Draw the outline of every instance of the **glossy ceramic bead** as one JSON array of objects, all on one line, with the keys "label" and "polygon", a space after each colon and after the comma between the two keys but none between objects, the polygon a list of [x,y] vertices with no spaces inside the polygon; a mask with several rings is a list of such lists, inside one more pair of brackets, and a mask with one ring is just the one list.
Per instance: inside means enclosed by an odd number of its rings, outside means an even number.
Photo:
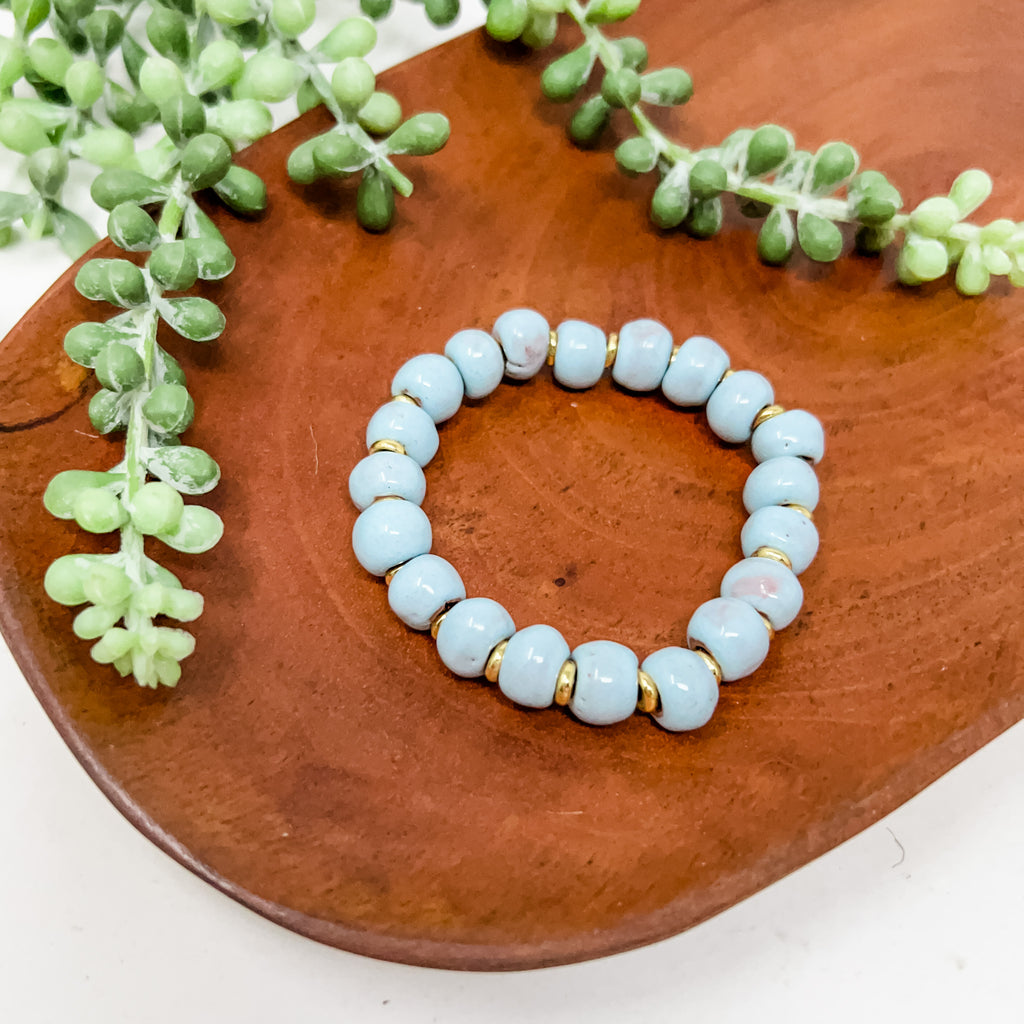
[{"label": "glossy ceramic bead", "polygon": [[805,460],[791,456],[782,456],[764,461],[754,468],[746,482],[743,493],[743,503],[749,513],[768,505],[798,504],[812,512],[817,505],[819,500],[819,485],[815,472]]},{"label": "glossy ceramic bead", "polygon": [[724,598],[734,598],[746,602],[767,617],[774,630],[781,630],[790,624],[798,614],[803,602],[802,586],[794,573],[783,564],[771,558],[749,557],[730,568],[723,578],[720,594]]},{"label": "glossy ceramic bead", "polygon": [[444,355],[453,362],[462,377],[466,397],[473,399],[483,398],[493,392],[499,385],[505,372],[505,359],[500,347],[491,335],[481,330],[467,329],[454,334],[445,345]]},{"label": "glossy ceramic bead", "polygon": [[760,374],[749,370],[741,370],[727,377],[715,388],[707,402],[707,417],[712,431],[723,440],[732,443],[746,442],[750,437],[753,421],[759,411],[774,401],[773,388],[766,378]]},{"label": "glossy ceramic bead", "polygon": [[426,480],[421,468],[414,460],[405,455],[387,451],[369,454],[355,466],[349,476],[349,492],[354,505],[362,511],[377,499],[386,496],[397,496],[418,505],[422,504],[426,490]]},{"label": "glossy ceramic bead", "polygon": [[527,627],[515,633],[510,639],[503,655],[497,684],[504,695],[519,705],[535,708],[549,707],[553,702],[557,677],[562,666],[570,656],[569,645],[558,631],[551,626],[540,624]]},{"label": "glossy ceramic bead", "polygon": [[817,553],[819,538],[815,526],[807,517],[796,511],[782,506],[765,506],[752,513],[741,530],[741,547],[745,556],[750,557],[760,547],[769,547],[783,552],[791,560],[793,572],[798,575],[807,569]]},{"label": "glossy ceramic bead", "polygon": [[715,598],[699,606],[689,621],[687,632],[687,641],[690,648],[701,648],[709,653],[719,664],[724,682],[737,680],[751,674],[761,665],[767,655],[769,647],[769,636],[766,624],[756,610],[749,604],[734,598]]},{"label": "glossy ceramic bead", "polygon": [[536,374],[545,363],[550,342],[550,330],[548,322],[537,312],[527,309],[515,309],[502,314],[495,323],[492,333],[501,345],[505,358],[505,374],[510,378],[519,380],[528,379]]},{"label": "glossy ceramic bead", "polygon": [[754,431],[752,439],[752,452],[758,462],[785,456],[800,457],[816,464],[823,458],[825,445],[824,431],[819,420],[807,411],[797,409],[786,411],[765,421]]},{"label": "glossy ceramic bead", "polygon": [[432,459],[440,446],[436,427],[430,416],[419,406],[405,402],[392,402],[385,404],[374,413],[369,422],[366,433],[366,443],[368,448],[378,440],[387,439],[400,442],[405,448],[407,455],[422,467]]},{"label": "glossy ceramic bead", "polygon": [[466,596],[465,585],[452,565],[444,559],[432,554],[423,554],[406,563],[394,575],[388,588],[388,601],[393,612],[407,625],[414,629],[428,630],[432,620],[448,603],[463,600]]},{"label": "glossy ceramic bead", "polygon": [[730,360],[723,348],[710,338],[697,335],[687,339],[673,358],[661,382],[661,388],[666,398],[679,406],[699,406],[705,404],[730,366]]},{"label": "glossy ceramic bead", "polygon": [[674,343],[672,335],[666,327],[657,321],[649,319],[640,319],[624,324],[619,333],[618,347],[612,370],[613,379],[620,385],[634,391],[651,391],[659,387],[668,368]]},{"label": "glossy ceramic bead", "polygon": [[451,359],[436,353],[417,355],[403,365],[393,379],[391,387],[392,395],[406,394],[418,400],[423,409],[437,424],[452,417],[460,408],[465,391],[461,373]]},{"label": "glossy ceramic bead", "polygon": [[483,675],[489,655],[497,644],[510,637],[516,630],[510,614],[498,602],[485,598],[471,598],[459,602],[449,610],[440,624],[436,638],[438,653],[443,663],[455,674],[467,678],[473,678]]},{"label": "glossy ceramic bead", "polygon": [[352,544],[357,560],[370,573],[381,576],[400,564],[429,551],[432,541],[432,531],[426,515],[418,505],[405,500],[396,499],[377,502],[365,509],[358,517],[353,527]]},{"label": "glossy ceramic bead", "polygon": [[594,325],[576,320],[562,322],[557,329],[558,340],[553,369],[555,379],[564,386],[576,389],[590,388],[599,381],[605,368],[607,349],[607,337],[604,331]]},{"label": "glossy ceramic bead", "polygon": [[609,641],[592,641],[578,646],[572,653],[572,659],[577,665],[575,686],[569,706],[574,715],[582,721],[594,725],[609,725],[629,718],[635,712],[638,696],[638,659],[631,649],[621,644]]},{"label": "glossy ceramic bead", "polygon": [[704,660],[692,651],[678,647],[669,647],[656,651],[647,657],[641,667],[654,681],[659,693],[659,709],[652,714],[652,718],[665,729],[671,731],[685,731],[699,728],[710,720],[718,701],[719,688],[714,675]]}]

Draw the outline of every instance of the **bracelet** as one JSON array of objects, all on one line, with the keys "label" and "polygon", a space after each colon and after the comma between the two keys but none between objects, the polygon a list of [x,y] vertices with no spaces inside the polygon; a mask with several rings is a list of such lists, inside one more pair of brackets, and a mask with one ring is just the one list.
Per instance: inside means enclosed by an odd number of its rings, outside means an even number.
[{"label": "bracelet", "polygon": [[[731,369],[727,354],[713,339],[695,335],[676,347],[669,329],[655,320],[639,319],[608,335],[592,324],[570,319],[553,330],[537,312],[521,308],[500,315],[491,333],[475,329],[459,331],[447,342],[443,354],[423,354],[406,361],[391,382],[392,399],[374,413],[365,434],[369,454],[356,465],[348,479],[351,498],[360,512],[353,529],[353,550],[363,568],[387,582],[390,608],[409,628],[431,631],[441,660],[456,676],[487,679],[514,703],[527,707],[567,706],[578,719],[590,725],[613,725],[639,709],[669,731],[697,729],[709,720],[717,703],[719,684],[749,676],[765,659],[773,633],[792,623],[802,606],[803,592],[798,578],[818,552],[818,534],[812,518],[820,493],[814,469],[825,451],[821,422],[807,412],[777,406],[772,386],[759,372]],[[421,506],[427,487],[422,469],[439,450],[438,425],[456,414],[464,398],[479,399],[493,392],[504,376],[519,381],[534,376],[547,361],[557,382],[572,390],[592,387],[610,366],[614,382],[633,392],[660,391],[670,402],[683,407],[705,406],[709,427],[723,442],[750,444],[756,464],[743,489],[743,503],[749,514],[739,537],[744,557],[724,575],[719,596],[699,606],[687,624],[687,647],[667,647],[650,654],[641,665],[631,648],[612,641],[590,641],[571,649],[557,629],[539,624],[517,630],[509,612],[491,598],[468,597],[459,574],[448,561],[431,553],[432,528]]]}]

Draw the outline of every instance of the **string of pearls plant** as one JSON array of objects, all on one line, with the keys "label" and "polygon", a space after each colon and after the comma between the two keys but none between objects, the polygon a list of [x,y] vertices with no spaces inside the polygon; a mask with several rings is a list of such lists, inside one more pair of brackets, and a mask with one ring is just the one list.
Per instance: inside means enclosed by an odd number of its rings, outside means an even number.
[{"label": "string of pearls plant", "polygon": [[[87,298],[115,306],[114,315],[72,327],[63,343],[72,360],[94,370],[101,386],[88,405],[91,422],[100,435],[124,431],[124,453],[108,471],[67,470],[54,477],[43,498],[48,511],[94,534],[119,534],[116,552],[66,555],[52,563],[43,582],[50,597],[67,606],[87,605],[74,619],[74,633],[93,642],[92,657],[149,687],[176,685],[195,640],[186,630],[157,624],[158,615],[188,623],[202,614],[203,600],[146,553],[147,537],[189,554],[205,552],[220,540],[224,525],[215,511],[183,499],[208,493],[218,483],[220,468],[208,453],[179,441],[195,415],[182,366],[156,339],[161,321],[186,340],[209,343],[222,333],[226,320],[214,301],[191,292],[199,282],[224,278],[236,262],[221,234],[194,199],[208,189],[237,214],[256,215],[266,206],[266,189],[258,176],[234,163],[234,153],[274,127],[269,105],[294,97],[300,112],[324,103],[336,126],[297,148],[287,167],[300,183],[326,175],[362,175],[356,201],[356,217],[370,231],[387,228],[394,212],[394,192],[409,196],[413,184],[392,162],[396,155],[433,153],[447,142],[448,122],[441,114],[419,114],[404,120],[398,99],[375,88],[375,75],[364,58],[376,44],[376,29],[365,17],[345,18],[309,49],[299,39],[315,20],[315,0],[179,0],[166,4],[64,0],[11,0],[15,36],[0,39],[0,142],[26,158],[30,192],[0,194],[0,241],[10,240],[19,221],[35,236],[54,233],[69,256],[77,257],[97,239],[85,219],[65,206],[61,196],[73,161],[98,168],[91,197],[108,214],[107,233],[125,257],[88,260],[76,275],[75,286]],[[145,131],[148,145],[137,149],[137,138]]]},{"label": "string of pearls plant", "polygon": [[583,37],[580,46],[550,63],[541,77],[542,92],[556,103],[576,100],[599,70],[600,90],[580,104],[568,125],[569,137],[582,146],[595,145],[617,109],[627,112],[636,134],[620,143],[614,153],[619,169],[631,176],[656,172],[660,179],[652,195],[650,217],[662,229],[682,228],[697,239],[714,236],[723,225],[723,199],[731,194],[743,214],[761,222],[756,249],[766,264],[785,264],[797,247],[814,262],[833,262],[845,247],[841,225],[853,225],[858,251],[876,255],[903,238],[896,261],[900,282],[915,286],[954,272],[955,286],[965,296],[985,293],[993,277],[1005,276],[1013,286],[1024,286],[1024,224],[1003,218],[979,225],[966,220],[989,196],[993,183],[987,173],[973,168],[958,176],[947,195],[928,198],[906,213],[900,193],[879,170],[859,170],[859,154],[847,142],[827,142],[814,152],[798,148],[790,131],[773,124],[735,130],[720,145],[692,151],[669,138],[652,123],[645,106],[675,106],[689,101],[693,91],[690,76],[679,67],[647,71],[648,49],[634,37],[610,39],[603,26],[626,21],[638,8],[641,0],[490,0],[486,28],[496,39],[542,48],[554,41],[560,14],[575,24]]}]

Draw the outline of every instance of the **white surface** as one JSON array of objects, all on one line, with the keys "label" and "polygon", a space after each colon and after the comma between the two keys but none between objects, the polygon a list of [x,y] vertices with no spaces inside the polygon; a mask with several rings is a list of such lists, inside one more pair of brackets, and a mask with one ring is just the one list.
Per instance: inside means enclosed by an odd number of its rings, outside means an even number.
[{"label": "white surface", "polygon": [[[0,1022],[79,1024],[320,1021],[498,1024],[529,1021],[625,1024],[693,1020],[702,1022],[1020,1021],[1024,992],[1020,965],[1024,828],[1019,780],[1024,774],[1024,727],[1019,725],[885,820],[786,879],[694,930],[656,946],[588,964],[510,975],[472,975],[434,971],[376,962],[322,947],[266,922],[191,876],[143,838],[102,797],[58,738],[5,649],[0,649],[0,1009]],[[53,246],[43,243],[0,252],[0,335],[5,333],[66,265]],[[390,24],[382,65],[439,40],[417,11],[405,11]]]}]

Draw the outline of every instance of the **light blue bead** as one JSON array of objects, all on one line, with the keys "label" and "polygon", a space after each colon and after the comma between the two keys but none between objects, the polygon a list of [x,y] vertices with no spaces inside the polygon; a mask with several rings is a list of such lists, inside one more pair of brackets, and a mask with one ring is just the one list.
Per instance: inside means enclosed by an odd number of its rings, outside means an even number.
[{"label": "light blue bead", "polygon": [[458,602],[449,610],[439,626],[436,642],[439,655],[443,663],[455,674],[467,678],[482,676],[491,652],[498,643],[512,636],[515,631],[514,623],[508,612],[498,603],[486,598],[472,598]]},{"label": "light blue bead", "polygon": [[802,586],[794,573],[784,565],[772,558],[750,557],[739,562],[729,569],[723,578],[720,594],[724,598],[733,598],[744,601],[766,616],[775,630],[781,630],[790,624],[798,614],[803,602]]},{"label": "light blue bead", "polygon": [[569,645],[557,630],[547,625],[540,624],[527,627],[515,633],[510,639],[503,655],[498,677],[498,685],[504,695],[519,705],[535,708],[543,708],[552,705],[559,672],[570,655]]},{"label": "light blue bead", "polygon": [[595,325],[576,320],[568,320],[559,325],[557,332],[558,339],[553,369],[555,379],[564,386],[577,389],[590,388],[599,381],[604,371],[607,354],[607,335]]},{"label": "light blue bead", "polygon": [[466,595],[465,587],[457,571],[444,559],[432,554],[423,554],[402,565],[392,578],[388,588],[388,601],[393,612],[407,625],[414,629],[425,630],[429,628],[432,620],[447,604],[464,599]]},{"label": "light blue bead", "polygon": [[815,472],[805,460],[791,456],[782,456],[764,461],[753,469],[746,482],[743,492],[743,503],[749,513],[767,505],[799,504],[812,512],[819,502],[819,484]]},{"label": "light blue bead", "polygon": [[816,465],[823,458],[825,445],[824,431],[819,420],[807,411],[797,409],[786,411],[765,421],[754,432],[752,440],[752,451],[756,461],[761,462],[783,456],[792,456],[807,459]]},{"label": "light blue bead", "polygon": [[818,534],[814,525],[807,517],[792,509],[781,506],[765,506],[752,513],[741,530],[741,546],[745,557],[751,557],[759,547],[769,547],[781,551],[790,559],[794,573],[798,575],[807,569],[816,555],[819,542]]},{"label": "light blue bead", "polygon": [[535,311],[528,309],[515,309],[502,314],[495,323],[492,333],[501,345],[505,358],[505,374],[510,378],[519,380],[528,379],[535,375],[545,363],[550,343],[550,328],[545,318]]},{"label": "light blue bead", "polygon": [[715,676],[702,658],[692,651],[677,647],[669,647],[656,651],[647,657],[641,667],[654,680],[660,696],[659,709],[651,715],[654,720],[668,731],[685,731],[699,728],[709,721],[717,705],[719,690]]},{"label": "light blue bead", "polygon": [[353,549],[357,559],[366,570],[374,575],[383,576],[391,569],[410,559],[429,551],[432,541],[431,527],[426,515],[419,506],[400,498],[375,502],[361,513],[354,524],[352,537]]},{"label": "light blue bead", "polygon": [[740,443],[749,440],[754,419],[761,409],[773,403],[774,393],[771,384],[761,374],[748,370],[741,370],[727,377],[715,388],[707,402],[707,417],[712,431],[723,440],[732,443]]},{"label": "light blue bead", "polygon": [[378,498],[390,495],[397,496],[418,505],[422,504],[426,491],[426,481],[422,469],[414,460],[405,455],[388,451],[380,451],[363,458],[353,469],[349,477],[349,490],[352,501],[359,510],[365,509]]},{"label": "light blue bead", "polygon": [[466,397],[473,399],[483,398],[493,392],[501,382],[505,369],[505,361],[500,346],[491,335],[481,330],[467,329],[454,334],[445,345],[444,355],[453,362],[462,377]]},{"label": "light blue bead", "polygon": [[628,719],[636,709],[638,697],[638,659],[631,649],[621,644],[609,641],[592,641],[578,646],[572,653],[572,659],[577,665],[575,688],[569,706],[574,715],[582,721],[594,725],[608,725]]},{"label": "light blue bead", "polygon": [[672,360],[661,382],[662,391],[669,400],[680,406],[698,406],[706,403],[730,365],[729,357],[719,344],[708,337],[697,335],[687,339]]},{"label": "light blue bead", "polygon": [[436,353],[420,354],[406,362],[399,370],[392,381],[391,390],[392,395],[406,394],[416,399],[436,424],[452,417],[459,410],[464,394],[464,386],[461,374],[455,364],[447,357]]},{"label": "light blue bead", "polygon": [[392,401],[385,404],[374,413],[367,426],[366,443],[368,448],[378,440],[387,439],[399,442],[405,447],[407,455],[422,467],[432,459],[440,446],[436,427],[430,416],[420,407],[409,403]]},{"label": "light blue bead", "polygon": [[626,324],[620,329],[617,351],[612,369],[612,377],[619,385],[634,391],[650,391],[659,387],[668,368],[674,343],[672,335],[666,327],[657,321],[649,319],[639,319]]},{"label": "light blue bead", "polygon": [[689,621],[687,632],[687,641],[690,648],[701,648],[711,655],[721,667],[723,681],[733,681],[751,674],[761,665],[768,653],[769,641],[767,626],[756,610],[748,603],[732,598],[715,598],[699,606]]}]

